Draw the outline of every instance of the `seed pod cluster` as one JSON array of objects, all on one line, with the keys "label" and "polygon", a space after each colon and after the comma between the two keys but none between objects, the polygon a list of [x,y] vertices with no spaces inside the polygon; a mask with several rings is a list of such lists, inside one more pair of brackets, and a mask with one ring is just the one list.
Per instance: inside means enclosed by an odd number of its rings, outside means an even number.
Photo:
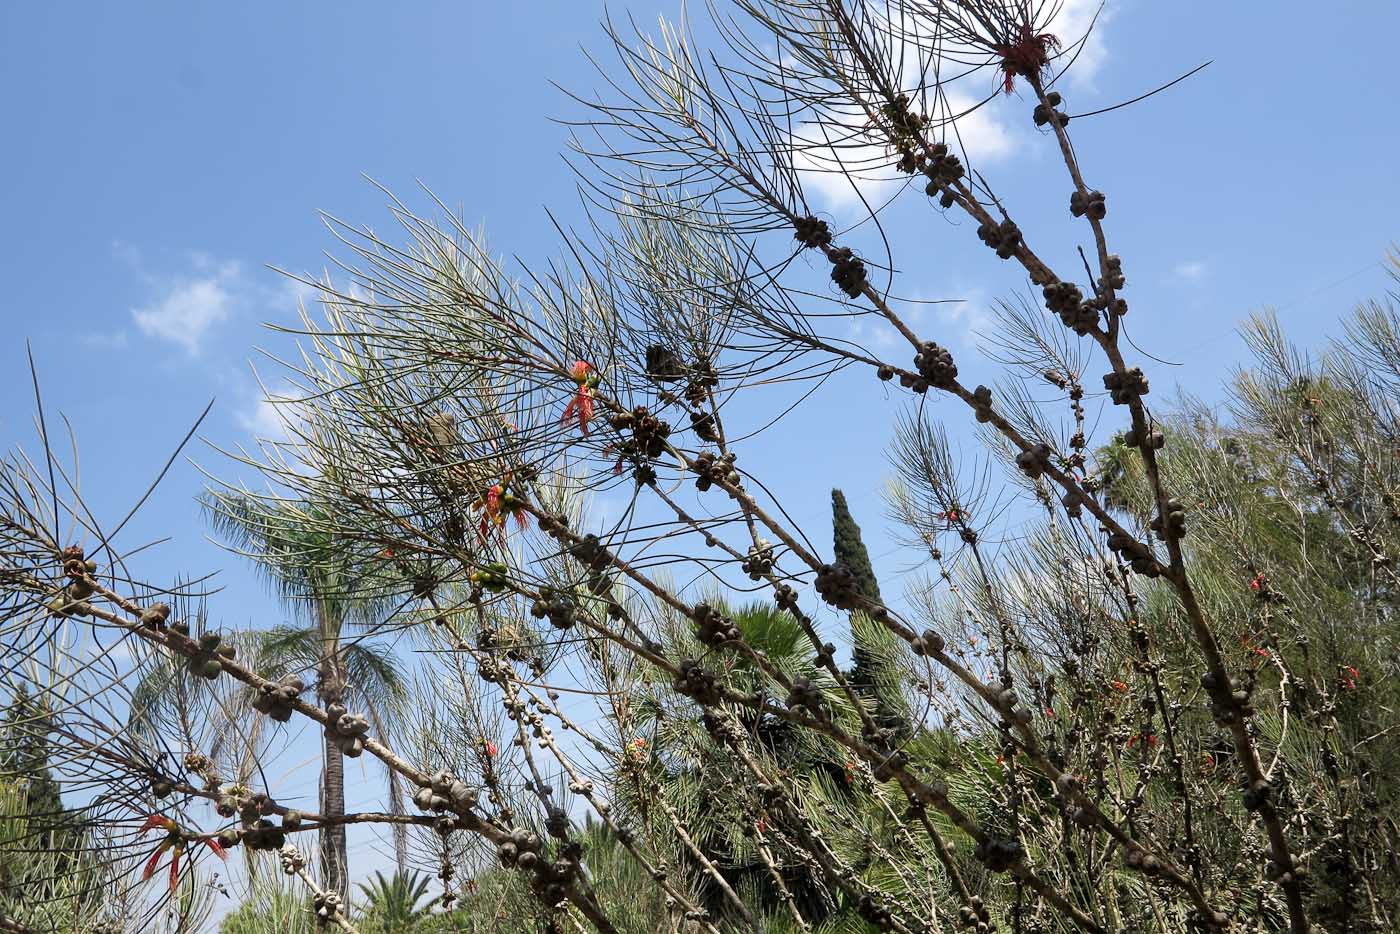
[{"label": "seed pod cluster", "polygon": [[794,238],[807,248],[823,248],[829,246],[832,242],[832,237],[828,224],[823,220],[809,215],[797,219],[794,223],[795,233]]},{"label": "seed pod cluster", "polygon": [[469,574],[468,579],[473,586],[474,591],[486,591],[496,593],[504,591],[508,586],[508,577],[509,567],[503,562],[491,562]]},{"label": "seed pod cluster", "polygon": [[912,651],[917,655],[924,656],[943,652],[946,646],[945,638],[931,630],[926,630],[920,635],[915,637],[910,643]]},{"label": "seed pod cluster", "polygon": [[198,651],[187,659],[187,666],[192,673],[209,680],[217,678],[224,669],[223,661],[234,659],[236,655],[236,647],[223,641],[220,632],[204,632],[197,641]]},{"label": "seed pod cluster", "polygon": [[261,685],[252,703],[254,709],[278,722],[288,722],[293,712],[293,705],[305,687],[301,679],[293,675],[284,675],[277,683],[266,682]]},{"label": "seed pod cluster", "polygon": [[742,571],[752,580],[756,581],[771,573],[774,563],[774,550],[772,544],[761,539],[750,547],[741,565]]},{"label": "seed pod cluster", "polygon": [[1099,282],[1101,290],[1109,289],[1116,290],[1124,288],[1126,284],[1126,279],[1123,273],[1121,257],[1116,254],[1109,254],[1107,258],[1105,275],[1100,278]]},{"label": "seed pod cluster", "polygon": [[893,920],[890,911],[868,894],[862,893],[857,901],[857,909],[861,917],[881,931],[893,930]]},{"label": "seed pod cluster", "polygon": [[1133,572],[1148,577],[1158,577],[1160,572],[1150,548],[1127,533],[1114,531],[1110,534],[1107,541],[1108,547],[1129,562]]},{"label": "seed pod cluster", "polygon": [[282,869],[288,875],[293,875],[304,870],[306,865],[304,857],[296,846],[292,844],[287,844],[280,849],[279,856]]},{"label": "seed pod cluster", "polygon": [[979,225],[977,232],[979,239],[990,248],[994,249],[999,258],[1008,259],[1012,257],[1020,246],[1022,241],[1022,235],[1017,224],[1008,219],[996,224],[985,222]]},{"label": "seed pod cluster", "polygon": [[824,708],[824,698],[822,692],[808,678],[798,678],[793,681],[785,702],[788,708],[804,710],[815,716],[820,716]]},{"label": "seed pod cluster", "polygon": [[831,251],[829,258],[832,264],[831,280],[849,297],[855,299],[861,295],[867,283],[865,266],[862,260],[854,255],[850,248],[842,247]]},{"label": "seed pod cluster", "polygon": [[1253,813],[1271,807],[1273,798],[1273,789],[1269,781],[1261,778],[1251,783],[1242,793],[1242,804],[1246,811]]},{"label": "seed pod cluster", "polygon": [[736,457],[731,451],[720,458],[709,452],[701,452],[692,463],[692,470],[697,474],[696,485],[697,489],[702,492],[708,491],[715,483],[727,483],[732,486],[738,486],[742,479],[733,466]]},{"label": "seed pod cluster", "polygon": [[950,352],[933,341],[925,341],[920,346],[914,358],[914,364],[921,377],[933,387],[947,390],[954,386],[958,373],[958,369]]},{"label": "seed pod cluster", "polygon": [[1133,846],[1125,852],[1125,863],[1130,867],[1138,870],[1149,876],[1158,874],[1163,868],[1159,859],[1154,855],[1140,846]]},{"label": "seed pod cluster", "polygon": [[697,603],[694,608],[692,616],[695,624],[697,637],[701,643],[716,649],[728,642],[740,641],[742,635],[736,624],[718,610],[706,603]]},{"label": "seed pod cluster", "polygon": [[413,800],[418,809],[440,813],[454,808],[459,810],[474,808],[479,801],[480,789],[461,780],[447,770],[439,770],[430,777],[429,784],[419,788],[413,795]]},{"label": "seed pod cluster", "polygon": [[538,835],[517,827],[507,838],[498,845],[497,854],[502,865],[509,868],[513,867],[525,870],[533,870],[540,860],[543,847],[543,842]]},{"label": "seed pod cluster", "polygon": [[[937,194],[941,188],[946,188],[965,176],[966,171],[957,155],[949,153],[948,146],[943,142],[933,144],[930,148],[931,157],[922,164],[922,171],[930,180],[925,192],[931,197]],[[952,191],[944,191],[939,203],[946,209],[954,204],[954,197]]]},{"label": "seed pod cluster", "polygon": [[997,837],[988,837],[979,843],[974,853],[975,857],[994,873],[1000,873],[1009,871],[1024,858],[1024,849],[1019,840],[1013,838]]},{"label": "seed pod cluster", "polygon": [[1238,718],[1251,716],[1255,711],[1250,702],[1250,689],[1236,678],[1227,676],[1222,680],[1217,677],[1214,672],[1208,672],[1200,677],[1200,684],[1209,694],[1212,700],[1211,711],[1215,721],[1227,726]]},{"label": "seed pod cluster", "polygon": [[1147,449],[1161,449],[1165,443],[1165,437],[1161,431],[1154,429],[1140,435],[1136,429],[1130,429],[1122,434],[1122,442],[1129,447],[1141,447]]},{"label": "seed pod cluster", "polygon": [[1040,478],[1050,465],[1051,457],[1051,450],[1047,444],[1041,442],[1033,445],[1017,454],[1015,458],[1015,464],[1021,470],[1032,480]]},{"label": "seed pod cluster", "polygon": [[983,901],[979,896],[972,895],[968,904],[959,908],[959,922],[962,927],[974,928],[977,934],[987,934],[996,930],[996,924],[991,919],[990,914]]},{"label": "seed pod cluster", "polygon": [[161,799],[168,797],[174,792],[174,783],[167,778],[156,776],[151,783],[151,790],[154,797]]},{"label": "seed pod cluster", "polygon": [[795,613],[798,608],[798,596],[796,590],[791,586],[785,583],[780,583],[774,587],[774,600],[779,609]]},{"label": "seed pod cluster", "polygon": [[93,584],[83,576],[75,577],[50,600],[47,607],[52,614],[59,617],[86,616],[92,609],[86,601],[95,591]]},{"label": "seed pod cluster", "polygon": [[685,400],[694,405],[701,405],[707,398],[711,390],[719,385],[718,375],[708,359],[701,356],[690,369],[690,378],[684,394]]},{"label": "seed pod cluster", "polygon": [[590,532],[569,546],[569,555],[575,560],[591,571],[599,571],[607,567],[612,561],[607,549],[594,533]]},{"label": "seed pod cluster", "polygon": [[249,850],[258,851],[281,850],[286,844],[286,831],[266,818],[258,818],[242,831],[242,842]]},{"label": "seed pod cluster", "polygon": [[1036,105],[1033,111],[1033,119],[1036,126],[1045,126],[1053,122],[1062,127],[1067,126],[1070,121],[1069,115],[1058,109],[1062,102],[1062,97],[1058,92],[1052,91],[1046,95],[1046,100]]},{"label": "seed pod cluster", "polygon": [[855,576],[844,563],[837,562],[819,566],[814,585],[820,597],[827,603],[840,609],[848,610],[855,609],[860,603],[860,588]]},{"label": "seed pod cluster", "polygon": [[358,758],[364,751],[364,736],[369,732],[369,721],[364,715],[350,714],[342,703],[334,703],[327,706],[329,721],[324,730],[324,736],[348,758]]},{"label": "seed pod cluster", "polygon": [[552,627],[561,630],[568,630],[576,624],[577,606],[573,599],[561,591],[549,586],[544,586],[540,588],[539,599],[533,602],[530,612],[535,619],[548,619]]},{"label": "seed pod cluster", "polygon": [[679,666],[679,675],[672,683],[672,688],[678,693],[691,697],[703,706],[711,706],[719,702],[720,696],[714,676],[702,668],[696,659],[684,659]]},{"label": "seed pod cluster", "polygon": [[648,347],[645,352],[645,372],[652,380],[660,382],[676,380],[682,378],[685,373],[685,367],[679,355],[673,350],[663,345],[656,344]]},{"label": "seed pod cluster", "polygon": [[1106,206],[1105,197],[1102,192],[1096,190],[1085,193],[1076,190],[1071,196],[1070,207],[1072,215],[1076,217],[1087,216],[1095,220],[1102,220],[1106,215]]},{"label": "seed pod cluster", "polygon": [[993,393],[991,389],[984,385],[978,385],[973,392],[974,415],[978,423],[985,423],[991,420],[992,414]]},{"label": "seed pod cluster", "polygon": [[1109,392],[1113,403],[1119,405],[1127,404],[1137,398],[1149,393],[1148,381],[1140,368],[1132,367],[1121,373],[1115,371],[1103,375],[1103,385]]},{"label": "seed pod cluster", "polygon": [[164,603],[156,603],[143,610],[139,619],[142,626],[157,631],[163,631],[171,611],[170,607]]},{"label": "seed pod cluster", "polygon": [[1186,532],[1185,510],[1181,503],[1175,498],[1169,498],[1166,502],[1165,524],[1161,515],[1154,518],[1151,523],[1151,528],[1157,535],[1159,539],[1166,540],[1170,538],[1178,539],[1184,536]]},{"label": "seed pod cluster", "polygon": [[1082,291],[1074,283],[1057,281],[1044,286],[1042,292],[1046,306],[1052,312],[1058,315],[1063,324],[1080,336],[1088,334],[1098,322],[1098,312],[1094,306],[1085,302]]},{"label": "seed pod cluster", "polygon": [[700,440],[709,443],[718,443],[720,439],[714,417],[710,412],[689,412],[692,430]]},{"label": "seed pod cluster", "polygon": [[611,420],[612,427],[620,432],[630,432],[630,436],[619,445],[619,451],[623,456],[641,459],[651,459],[661,456],[671,432],[671,425],[649,412],[646,406],[638,406],[630,412],[616,413]]},{"label": "seed pod cluster", "polygon": [[335,892],[316,892],[313,898],[313,907],[320,923],[327,923],[341,916],[343,907],[340,896]]}]

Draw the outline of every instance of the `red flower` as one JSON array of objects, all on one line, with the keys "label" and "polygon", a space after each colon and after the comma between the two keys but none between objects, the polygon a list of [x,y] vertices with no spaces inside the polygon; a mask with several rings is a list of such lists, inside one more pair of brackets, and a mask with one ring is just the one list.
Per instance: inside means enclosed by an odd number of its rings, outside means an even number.
[{"label": "red flower", "polygon": [[[169,875],[169,888],[173,892],[177,889],[179,878],[179,863],[187,842],[185,833],[174,820],[164,815],[150,814],[139,832],[146,832],[153,829],[160,829],[166,831],[166,836],[157,847],[144,866],[141,875],[142,881],[149,880],[155,872],[161,856],[168,851],[172,851]],[[226,859],[226,854],[222,846],[214,838],[207,838],[202,841],[221,859]]]},{"label": "red flower", "polygon": [[1267,578],[1263,572],[1260,572],[1256,577],[1252,579],[1249,585],[1251,590],[1256,592],[1260,592],[1267,582]]},{"label": "red flower", "polygon": [[1007,96],[1013,92],[1015,77],[1020,76],[1030,79],[1037,77],[1049,64],[1050,53],[1060,47],[1059,39],[1050,33],[1033,34],[1029,25],[1021,25],[1016,41],[994,45],[993,50],[1002,60],[1001,68],[1004,74],[1003,88]]},{"label": "red flower", "polygon": [[493,524],[503,539],[505,534],[504,525],[506,515],[513,516],[521,529],[528,525],[528,514],[525,510],[525,503],[510,492],[508,485],[511,479],[509,473],[502,481],[489,487],[472,508],[481,513],[478,529],[482,538],[489,538]]},{"label": "red flower", "polygon": [[496,744],[490,740],[482,740],[482,747],[487,756],[494,758],[497,754],[498,750]]},{"label": "red flower", "polygon": [[588,432],[588,423],[594,413],[594,401],[593,392],[598,383],[597,373],[593,366],[583,361],[576,361],[570,370],[570,376],[577,384],[577,390],[573,398],[566,408],[561,419],[561,424],[566,424],[572,417],[576,417],[581,433],[586,436]]},{"label": "red flower", "polygon": [[1115,679],[1110,682],[1110,686],[1115,690],[1121,693],[1127,692],[1128,686],[1124,681]]}]

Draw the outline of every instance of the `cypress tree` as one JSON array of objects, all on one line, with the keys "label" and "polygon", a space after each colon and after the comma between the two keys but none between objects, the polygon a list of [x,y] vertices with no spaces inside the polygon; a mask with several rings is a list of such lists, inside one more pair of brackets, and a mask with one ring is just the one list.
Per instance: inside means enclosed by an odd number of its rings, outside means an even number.
[{"label": "cypress tree", "polygon": [[851,515],[845,496],[840,489],[832,489],[834,552],[836,561],[845,565],[855,577],[861,593],[871,600],[881,601],[880,591],[867,550],[862,541],[860,529]]},{"label": "cypress tree", "polygon": [[[862,540],[860,529],[851,514],[845,497],[841,489],[832,489],[834,554],[836,561],[843,564],[852,572],[862,595],[874,601],[882,601],[879,588],[867,550]],[[875,675],[876,661],[865,642],[853,628],[852,641],[853,665],[846,675],[853,686],[862,696],[875,701],[877,720],[888,720],[889,714],[879,696]]]}]

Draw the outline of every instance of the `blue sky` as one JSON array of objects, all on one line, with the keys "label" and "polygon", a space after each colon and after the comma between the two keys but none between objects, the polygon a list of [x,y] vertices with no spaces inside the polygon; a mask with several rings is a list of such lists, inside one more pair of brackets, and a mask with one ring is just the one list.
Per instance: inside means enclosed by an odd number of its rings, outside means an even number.
[{"label": "blue sky", "polygon": [[[331,242],[316,212],[387,229],[382,195],[361,178],[366,174],[413,200],[419,179],[472,222],[483,221],[497,249],[542,261],[557,248],[544,206],[577,218],[573,179],[560,157],[567,133],[548,118],[576,113],[549,81],[585,91],[598,85],[577,46],[601,47],[601,4],[586,0],[524,5],[477,2],[6,4],[0,7],[0,86],[9,143],[0,148],[0,274],[7,286],[0,302],[0,442],[32,446],[32,400],[23,342],[31,341],[49,407],[71,417],[83,451],[84,491],[100,516],[122,515],[211,397],[218,400],[202,433],[221,446],[245,442],[268,423],[247,365],[257,348],[287,349],[261,322],[291,322],[299,292],[264,266],[319,272]],[[1398,238],[1400,130],[1382,103],[1393,86],[1393,37],[1400,32],[1400,4],[1113,0],[1082,75],[1064,88],[1071,113],[1097,109],[1137,95],[1211,58],[1211,68],[1147,103],[1071,125],[1090,183],[1109,194],[1109,229],[1130,281],[1129,337],[1169,364],[1143,362],[1162,397],[1175,382],[1210,397],[1243,351],[1233,328],[1250,311],[1273,305],[1300,342],[1317,345],[1353,303],[1383,290],[1380,258]],[[888,422],[859,415],[880,390],[865,378],[836,385],[779,430],[783,438],[837,426],[845,437],[824,454],[824,472],[785,470],[783,499],[816,541],[827,542],[828,487],[844,487],[884,574],[901,567],[880,519]],[[889,230],[920,245],[899,255],[907,295],[968,300],[924,319],[928,335],[954,348],[968,373],[978,373],[972,334],[992,301],[1024,287],[971,236],[918,203],[892,213]],[[193,498],[204,480],[182,461],[126,539],[173,538],[143,560],[155,580],[222,570],[212,615],[232,626],[277,621],[285,615],[240,564],[211,545]],[[994,105],[981,131],[982,167],[1033,240],[1064,244],[1067,185],[1047,141],[1032,130],[1027,101],[1015,98]],[[818,185],[812,198],[835,218],[850,217],[850,197]],[[227,476],[231,465],[198,443],[190,452],[206,468]],[[627,6],[645,23],[675,8],[637,0]]]}]

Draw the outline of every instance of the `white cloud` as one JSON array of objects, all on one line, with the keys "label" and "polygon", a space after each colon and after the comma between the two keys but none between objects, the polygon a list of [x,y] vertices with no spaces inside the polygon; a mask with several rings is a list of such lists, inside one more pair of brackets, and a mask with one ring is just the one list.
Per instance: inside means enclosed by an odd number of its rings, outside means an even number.
[{"label": "white cloud", "polygon": [[291,404],[297,397],[291,384],[284,384],[276,390],[263,390],[240,411],[235,412],[235,418],[240,427],[252,434],[256,439],[279,442],[291,439],[290,423],[295,417],[295,405]]},{"label": "white cloud", "polygon": [[955,304],[939,305],[939,316],[947,323],[954,326],[959,340],[966,347],[975,347],[982,342],[982,336],[992,322],[992,315],[987,310],[987,304],[981,298],[966,298]]},{"label": "white cloud", "polygon": [[198,354],[202,340],[213,326],[228,318],[232,298],[224,283],[216,277],[175,282],[162,298],[152,305],[132,310],[133,320],[143,333],[180,344],[192,355]]},{"label": "white cloud", "polygon": [[[878,208],[894,194],[897,186],[912,183],[893,166],[896,159],[884,143],[864,134],[829,145],[817,124],[808,124],[802,134],[794,134],[795,162],[805,190],[816,198],[824,208],[838,212],[862,208],[862,197],[873,208]],[[942,128],[941,133],[967,164],[975,165],[1002,160],[1016,149],[1016,139],[999,117],[1000,98],[974,110],[975,99],[951,88],[945,92],[946,110],[935,117],[956,119]],[[921,190],[926,180],[916,175],[911,182]]]},{"label": "white cloud", "polygon": [[1197,281],[1203,278],[1208,270],[1204,261],[1194,260],[1180,263],[1173,268],[1173,275],[1178,279],[1191,282]]},{"label": "white cloud", "polygon": [[240,263],[233,260],[220,260],[206,253],[192,250],[184,254],[185,269],[175,274],[155,273],[148,269],[141,251],[130,243],[113,243],[113,254],[128,266],[146,286],[152,297],[147,303],[130,311],[132,321],[143,334],[180,345],[192,356],[197,355],[205,338],[214,327],[229,318],[241,295],[248,287]]},{"label": "white cloud", "polygon": [[[1078,53],[1069,75],[1071,81],[1080,84],[1090,84],[1107,58],[1107,49],[1104,39],[1104,28],[1114,11],[1112,0],[1062,0],[1060,7],[1046,29],[1059,38],[1068,54],[1063,60],[1067,63],[1070,57]],[[1082,40],[1083,44],[1081,49],[1071,49]]]}]

